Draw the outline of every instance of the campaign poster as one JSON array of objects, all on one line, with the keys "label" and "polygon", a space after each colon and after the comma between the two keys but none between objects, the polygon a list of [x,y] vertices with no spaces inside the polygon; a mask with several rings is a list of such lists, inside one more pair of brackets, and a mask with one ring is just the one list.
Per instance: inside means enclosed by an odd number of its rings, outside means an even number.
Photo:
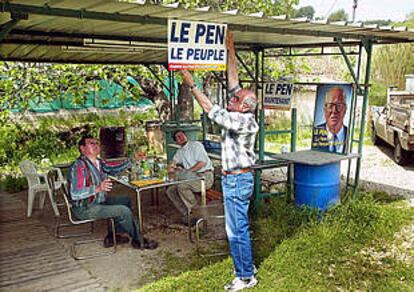
[{"label": "campaign poster", "polygon": [[226,38],[227,24],[199,22],[179,20],[169,19],[168,24],[168,70],[201,70],[222,71],[226,70],[227,53],[226,44]]},{"label": "campaign poster", "polygon": [[280,80],[282,81],[270,82],[264,84],[264,90],[263,105],[265,109],[275,109],[290,110],[291,106],[291,100],[292,98],[294,85],[289,81]]},{"label": "campaign poster", "polygon": [[317,86],[314,120],[311,149],[335,153],[347,153],[347,141],[349,134],[350,117],[352,93],[353,89],[352,84],[345,84],[325,84]]}]

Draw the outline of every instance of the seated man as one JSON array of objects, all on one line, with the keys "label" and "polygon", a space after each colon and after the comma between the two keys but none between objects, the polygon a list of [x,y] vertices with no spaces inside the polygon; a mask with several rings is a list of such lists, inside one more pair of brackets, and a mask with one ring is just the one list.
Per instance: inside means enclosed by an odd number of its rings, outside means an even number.
[{"label": "seated man", "polygon": [[[178,130],[173,133],[173,138],[181,148],[177,150],[168,169],[169,174],[173,174],[181,176],[181,177],[187,173],[203,175],[205,179],[206,189],[210,189],[213,185],[214,181],[213,166],[211,161],[208,156],[206,151],[201,143],[197,141],[188,141],[186,134],[182,130]],[[185,216],[183,223],[187,224],[186,216],[188,211],[192,209],[197,202],[193,192],[201,192],[201,181],[195,181],[172,186],[167,189],[167,195],[181,214]],[[196,224],[192,221],[192,225]]]},{"label": "seated man", "polygon": [[[159,246],[157,242],[150,240],[144,239],[144,246],[141,246],[138,231],[138,227],[131,209],[131,202],[129,197],[125,196],[107,197],[107,192],[111,191],[112,187],[112,183],[107,176],[116,174],[131,166],[131,162],[129,159],[123,162],[116,164],[109,164],[97,157],[100,152],[100,144],[91,136],[83,136],[79,142],[79,150],[81,155],[72,165],[68,173],[68,179],[70,187],[70,193],[73,204],[73,211],[75,216],[80,220],[113,218],[115,222],[117,243],[124,243],[129,242],[129,238],[123,237],[117,233],[128,233],[132,240],[131,244],[133,248],[138,249],[142,248],[149,249],[153,249]],[[114,245],[113,241],[113,237],[108,226],[108,233],[104,240],[104,247],[110,247]]]}]

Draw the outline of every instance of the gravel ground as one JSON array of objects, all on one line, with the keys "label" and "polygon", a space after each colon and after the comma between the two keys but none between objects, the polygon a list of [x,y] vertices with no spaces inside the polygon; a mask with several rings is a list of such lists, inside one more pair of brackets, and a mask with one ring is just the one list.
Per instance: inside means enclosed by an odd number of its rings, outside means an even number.
[{"label": "gravel ground", "polygon": [[[364,145],[363,151],[361,171],[360,177],[361,181],[361,186],[370,190],[382,190],[394,195],[400,195],[411,199],[414,198],[414,156],[408,165],[404,166],[399,166],[392,160],[393,148],[386,146],[368,146]],[[346,163],[341,166],[342,174],[346,176],[347,167]]]}]

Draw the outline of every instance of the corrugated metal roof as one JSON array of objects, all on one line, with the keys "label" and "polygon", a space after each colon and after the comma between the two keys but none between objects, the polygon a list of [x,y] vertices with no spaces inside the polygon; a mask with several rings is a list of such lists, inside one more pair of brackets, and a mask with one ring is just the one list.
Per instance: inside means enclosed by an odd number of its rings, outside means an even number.
[{"label": "corrugated metal roof", "polygon": [[[184,9],[177,4],[163,5],[148,4],[143,1],[132,3],[104,0],[65,0],[55,1],[35,0],[17,1],[1,1],[0,12],[0,59],[8,60],[86,63],[165,63],[167,59],[166,43],[167,39],[167,22],[169,18],[222,23],[227,23],[234,33],[237,46],[260,47],[311,46],[319,44],[336,45],[335,38],[342,38],[344,44],[358,43],[367,38],[378,44],[402,42],[414,42],[414,31],[403,27],[383,27],[358,24],[349,24],[345,22],[327,23],[323,21],[310,21],[305,18],[289,19],[285,16],[267,16],[260,12],[248,15],[242,15],[236,10],[221,12],[206,7],[195,9]],[[84,39],[120,40],[126,42],[140,42],[162,44],[161,48],[155,49],[141,48],[142,44],[133,49],[119,48],[117,50],[84,48]],[[23,18],[13,22],[12,18]]]}]

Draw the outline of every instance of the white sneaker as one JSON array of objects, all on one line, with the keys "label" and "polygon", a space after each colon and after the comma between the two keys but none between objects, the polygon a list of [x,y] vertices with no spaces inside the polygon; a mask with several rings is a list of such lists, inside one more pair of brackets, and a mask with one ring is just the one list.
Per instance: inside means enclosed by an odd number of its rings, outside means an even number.
[{"label": "white sneaker", "polygon": [[244,289],[253,287],[258,283],[257,279],[253,276],[250,278],[246,279],[242,279],[238,277],[237,277],[230,283],[224,286],[224,289],[227,291],[239,291]]}]

